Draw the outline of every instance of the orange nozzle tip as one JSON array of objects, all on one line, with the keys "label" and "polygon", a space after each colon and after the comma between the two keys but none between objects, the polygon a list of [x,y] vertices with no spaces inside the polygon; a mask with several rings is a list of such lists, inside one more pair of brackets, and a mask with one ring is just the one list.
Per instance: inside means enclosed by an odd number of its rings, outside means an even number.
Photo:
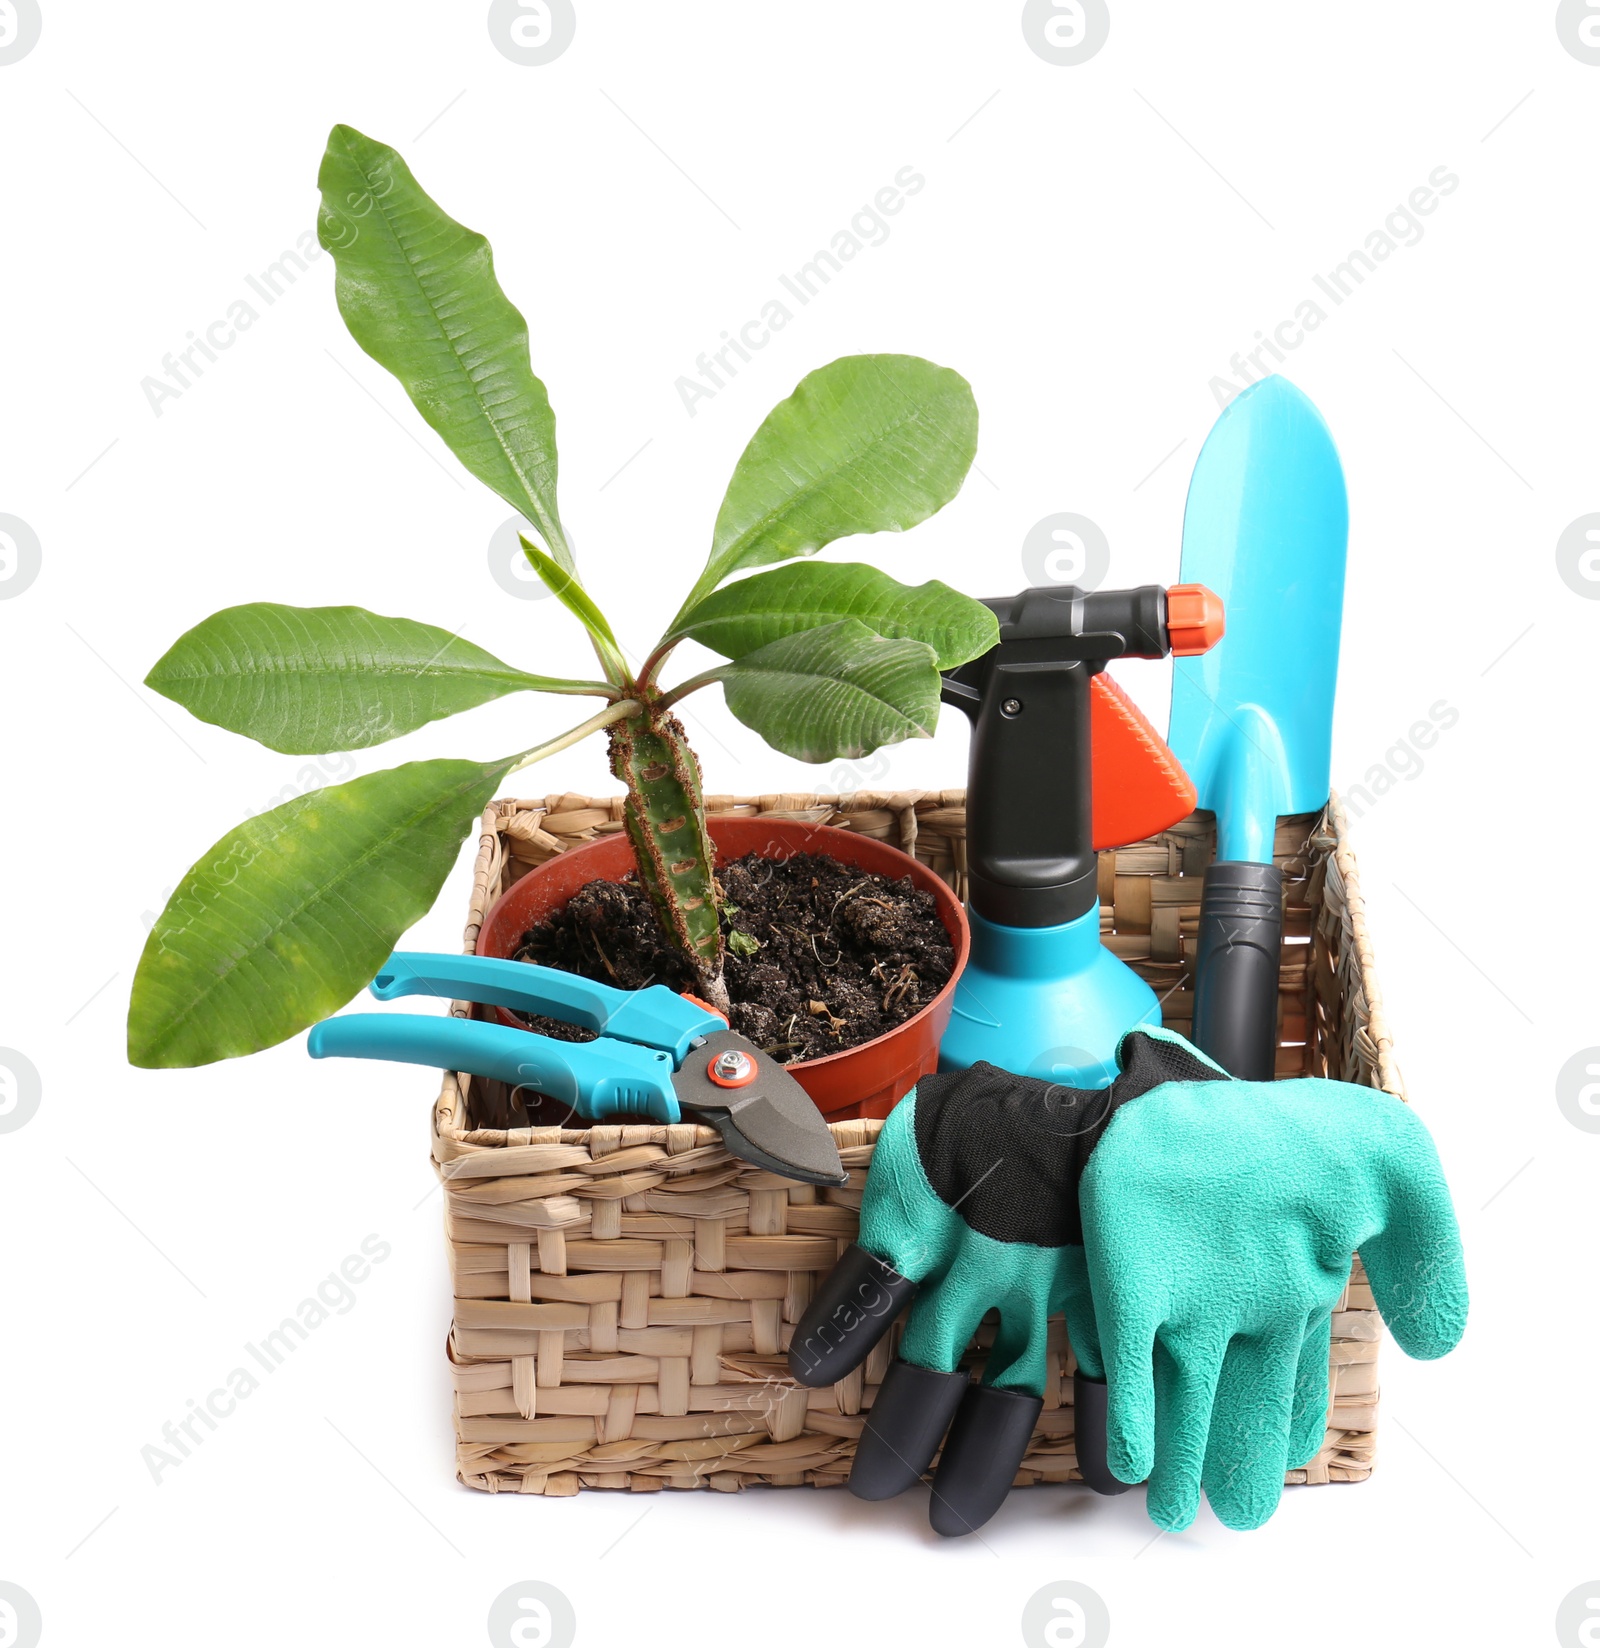
[{"label": "orange nozzle tip", "polygon": [[1225,632],[1225,614],[1221,598],[1203,584],[1171,586],[1167,592],[1167,626],[1173,655],[1179,657],[1196,656],[1206,653],[1222,639]]}]

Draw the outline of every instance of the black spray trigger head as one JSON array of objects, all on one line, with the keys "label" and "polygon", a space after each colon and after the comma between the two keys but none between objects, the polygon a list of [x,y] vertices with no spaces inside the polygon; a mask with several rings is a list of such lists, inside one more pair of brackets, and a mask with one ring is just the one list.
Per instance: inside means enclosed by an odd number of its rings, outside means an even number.
[{"label": "black spray trigger head", "polygon": [[807,1094],[784,1068],[738,1033],[730,1030],[711,1033],[691,1050],[672,1080],[679,1102],[718,1130],[731,1154],[778,1175],[821,1186],[840,1188],[849,1182],[827,1124]]}]

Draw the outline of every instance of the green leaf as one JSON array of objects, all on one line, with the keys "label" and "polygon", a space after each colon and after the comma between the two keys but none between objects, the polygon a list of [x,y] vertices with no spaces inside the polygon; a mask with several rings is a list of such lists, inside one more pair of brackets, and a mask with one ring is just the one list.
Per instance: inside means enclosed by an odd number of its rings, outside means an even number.
[{"label": "green leaf", "polygon": [[798,563],[756,575],[716,590],[685,614],[668,639],[692,639],[734,660],[785,636],[853,617],[884,638],[920,640],[935,649],[939,670],[951,669],[990,650],[998,641],[998,622],[986,606],[934,579],[916,587],[904,585],[874,567],[855,563]]},{"label": "green leaf", "polygon": [[518,536],[526,557],[544,583],[565,607],[579,619],[593,639],[598,656],[619,683],[627,677],[626,664],[607,619],[573,574],[554,560],[524,535]]},{"label": "green leaf", "polygon": [[938,716],[940,679],[933,649],[922,642],[877,636],[858,620],[848,618],[830,625],[789,635],[710,673],[722,681],[731,712],[782,753],[810,762],[859,757],[889,742],[931,736]]},{"label": "green leaf", "polygon": [[812,373],[765,419],[738,462],[716,522],[710,558],[684,609],[739,570],[811,554],[836,539],[853,534],[903,530],[931,516],[957,494],[976,451],[978,416],[970,386],[958,373],[910,355],[846,356]]},{"label": "green leaf", "polygon": [[429,723],[519,690],[605,695],[606,684],[545,677],[518,671],[471,643],[429,624],[375,614],[359,607],[302,608],[272,603],[249,603],[214,613],[181,637],[150,671],[145,683],[205,721],[252,738],[274,750],[294,754],[366,749]]},{"label": "green leaf", "polygon": [[554,558],[570,570],[573,564],[556,508],[557,458],[554,417],[544,386],[531,370],[526,322],[494,278],[492,252],[485,238],[451,219],[422,189],[399,154],[346,125],[333,127],[317,180],[323,196],[318,222],[319,241],[335,258],[337,304],[353,337],[366,352],[397,377],[420,412],[467,468],[538,528]]},{"label": "green leaf", "polygon": [[149,935],[133,985],[128,1027],[129,1062],[143,1067],[185,1067],[251,1053],[279,1043],[346,1004],[375,974],[404,932],[430,910],[462,842],[516,757],[492,764],[447,759],[407,764],[313,792],[246,822],[222,838],[189,870]]}]

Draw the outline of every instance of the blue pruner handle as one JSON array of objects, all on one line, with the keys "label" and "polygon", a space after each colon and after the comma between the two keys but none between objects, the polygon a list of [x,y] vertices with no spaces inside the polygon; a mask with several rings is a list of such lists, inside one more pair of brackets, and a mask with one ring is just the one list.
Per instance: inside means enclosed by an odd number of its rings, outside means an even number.
[{"label": "blue pruner handle", "polygon": [[666,1051],[678,1067],[697,1038],[727,1029],[726,1021],[660,984],[629,992],[542,965],[490,957],[395,951],[370,985],[372,995],[384,1001],[420,994],[498,1006],[543,1015],[593,1030],[608,1037]]},{"label": "blue pruner handle", "polygon": [[619,1114],[646,1114],[663,1123],[677,1123],[681,1117],[672,1079],[674,1064],[670,1054],[603,1037],[595,1042],[569,1043],[505,1025],[447,1017],[426,1017],[401,1014],[351,1014],[324,1020],[311,1029],[307,1050],[313,1058],[348,1057],[410,1063],[494,1078],[514,1087],[531,1088],[569,1105],[585,1119],[600,1120]]}]

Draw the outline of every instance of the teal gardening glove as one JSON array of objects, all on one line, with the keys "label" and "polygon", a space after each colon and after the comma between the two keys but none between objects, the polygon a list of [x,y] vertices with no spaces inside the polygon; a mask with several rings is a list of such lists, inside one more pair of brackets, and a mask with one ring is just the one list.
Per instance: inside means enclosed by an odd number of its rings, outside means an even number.
[{"label": "teal gardening glove", "polygon": [[[804,1385],[830,1384],[859,1364],[909,1298],[916,1296],[900,1347],[867,1422],[849,1485],[871,1499],[902,1491],[925,1471],[948,1427],[929,1516],[940,1533],[965,1533],[989,1518],[1006,1496],[1043,1401],[1047,1316],[1061,1310],[1081,1369],[1076,1395],[1080,1467],[1102,1492],[1148,1478],[1151,1519],[1169,1529],[1192,1522],[1202,1486],[1220,1519],[1234,1527],[1257,1527],[1276,1507],[1285,1470],[1307,1464],[1324,1441],[1331,1314],[1348,1278],[1350,1253],[1361,1252],[1379,1305],[1402,1347],[1415,1356],[1443,1355],[1463,1330],[1467,1298],[1454,1217],[1430,1136],[1407,1106],[1379,1091],[1318,1079],[1262,1084],[1235,1082],[1170,1031],[1138,1029],[1124,1038],[1112,1087],[1085,1093],[983,1066],[924,1079],[891,1116],[879,1140],[864,1200],[859,1240],[824,1284],[793,1336],[790,1371]],[[1001,1318],[982,1384],[971,1387],[958,1358],[988,1308]],[[1106,1471],[1093,1454],[1106,1370],[1110,1373]]]},{"label": "teal gardening glove", "polygon": [[[882,1383],[858,1448],[849,1485],[860,1498],[880,1499],[901,1493],[923,1475],[948,1428],[929,1518],[941,1534],[964,1534],[988,1519],[1007,1494],[1043,1404],[1049,1316],[1063,1312],[1081,1364],[1094,1373],[1094,1321],[1075,1195],[1070,1192],[1093,1145],[1080,1099],[1094,1097],[1096,1117],[1107,1114],[1107,1094],[1088,1095],[979,1064],[964,1073],[926,1077],[891,1113],[877,1142],[863,1203],[859,1238],[824,1282],[792,1337],[788,1361],[793,1378],[810,1387],[832,1383],[858,1366],[912,1295],[916,1296],[895,1359]],[[958,1364],[980,1321],[992,1307],[1001,1317],[982,1383],[974,1386]]]},{"label": "teal gardening glove", "polygon": [[1432,1138],[1410,1107],[1381,1090],[1318,1078],[1257,1083],[1192,1077],[1174,1080],[1118,1112],[1083,1176],[1079,1191],[1090,1275],[1110,1390],[1107,1448],[1110,1469],[1125,1482],[1148,1478],[1148,1513],[1164,1529],[1189,1527],[1202,1489],[1221,1522],[1242,1530],[1264,1524],[1278,1505],[1285,1472],[1313,1460],[1325,1437],[1331,1313],[1345,1288],[1352,1251],[1361,1255],[1378,1309],[1404,1352],[1431,1360],[1454,1348],[1466,1326],[1467,1290],[1457,1224]]}]

